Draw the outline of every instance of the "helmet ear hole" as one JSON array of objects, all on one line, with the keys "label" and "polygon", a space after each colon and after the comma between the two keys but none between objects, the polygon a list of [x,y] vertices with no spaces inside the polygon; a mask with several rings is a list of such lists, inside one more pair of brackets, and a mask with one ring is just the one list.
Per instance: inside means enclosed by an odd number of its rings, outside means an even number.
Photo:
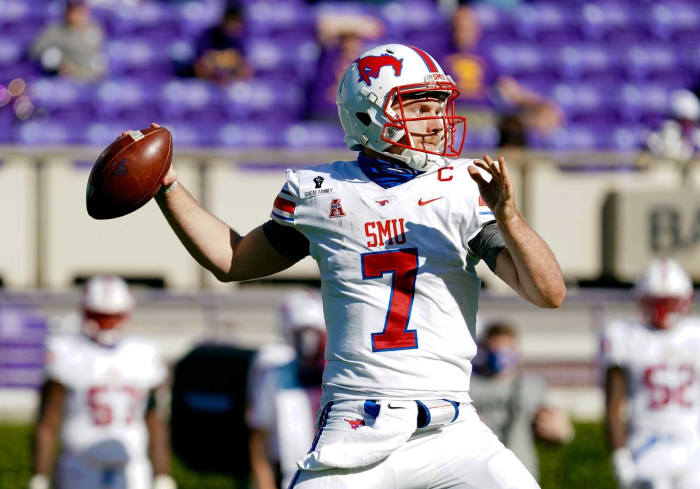
[{"label": "helmet ear hole", "polygon": [[363,112],[357,112],[355,115],[360,122],[366,126],[369,126],[371,122],[371,118],[370,117],[367,113]]}]

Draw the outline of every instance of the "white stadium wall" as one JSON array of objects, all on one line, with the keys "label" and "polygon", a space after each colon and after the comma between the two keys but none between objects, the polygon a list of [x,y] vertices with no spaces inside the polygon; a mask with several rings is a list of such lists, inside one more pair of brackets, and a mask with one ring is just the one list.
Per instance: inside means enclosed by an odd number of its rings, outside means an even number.
[{"label": "white stadium wall", "polygon": [[[161,278],[169,288],[190,289],[219,286],[216,280],[193,261],[170,230],[153,202],[132,214],[115,220],[95,221],[85,212],[85,186],[90,166],[98,150],[85,148],[22,152],[18,148],[0,148],[0,210],[6,238],[0,245],[0,275],[7,289],[45,288],[58,290],[70,287],[75,278],[97,272],[114,272],[130,277]],[[560,155],[557,165],[549,155],[523,153],[510,156],[510,164],[520,206],[527,219],[554,249],[566,278],[571,281],[596,279],[604,272],[615,274],[619,270],[608,263],[604,268],[603,208],[607,197],[614,192],[658,191],[670,196],[700,181],[700,171],[691,170],[684,178],[678,167],[667,164],[655,164],[646,169],[629,167],[627,172],[612,168],[595,171],[579,171],[580,165],[568,165],[566,155]],[[264,151],[233,154],[179,150],[175,162],[181,179],[192,193],[209,209],[240,232],[246,233],[267,219],[273,201],[284,181],[284,169],[309,163],[354,157],[351,153],[322,151],[299,153]],[[308,279],[318,277],[317,267],[310,258],[276,277],[287,279]],[[639,263],[624,262],[624,272],[618,278],[626,281],[643,266],[651,251],[635,252]],[[696,257],[700,243],[688,242],[678,253],[680,259]],[[588,154],[589,161],[605,161],[606,155]],[[484,278],[488,285],[496,286],[493,276],[486,271]],[[627,243],[635,240],[617,235],[616,242]],[[699,270],[692,270],[696,280],[700,279]],[[688,208],[687,215],[696,215]]]}]

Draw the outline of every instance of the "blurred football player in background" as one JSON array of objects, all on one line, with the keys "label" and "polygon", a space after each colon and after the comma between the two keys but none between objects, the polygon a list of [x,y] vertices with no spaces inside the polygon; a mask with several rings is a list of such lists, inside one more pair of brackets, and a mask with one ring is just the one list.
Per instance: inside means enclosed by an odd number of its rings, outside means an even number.
[{"label": "blurred football player in background", "polygon": [[320,294],[309,291],[296,291],[285,298],[281,304],[279,316],[281,333],[287,344],[266,346],[260,349],[252,363],[250,373],[247,419],[250,430],[250,453],[252,473],[259,489],[283,489],[288,486],[297,468],[296,462],[304,457],[312,443],[316,426],[315,422],[320,403],[326,333]]},{"label": "blurred football player in background", "polygon": [[135,302],[126,283],[117,276],[95,276],[87,281],[82,300],[83,320],[81,333],[51,337],[48,344],[46,370],[34,443],[34,475],[29,482],[29,489],[48,489],[53,468],[56,434],[60,427],[60,452],[56,472],[56,487],[64,489],[173,489],[177,486],[168,474],[170,453],[166,428],[156,408],[154,391],[166,379],[166,370],[152,345],[125,336],[124,328]]},{"label": "blurred football player in background", "polygon": [[669,258],[659,258],[652,261],[638,280],[635,288],[641,311],[641,318],[614,322],[605,327],[602,340],[602,360],[605,371],[606,422],[615,473],[621,488],[688,489],[700,487],[700,443],[698,436],[700,413],[700,319],[687,316],[692,305],[693,289],[689,277],[678,263]]},{"label": "blurred football player in background", "polygon": [[542,308],[557,308],[567,292],[555,255],[518,212],[505,161],[456,159],[461,153],[467,121],[454,114],[455,84],[429,54],[412,45],[388,44],[369,50],[354,60],[341,78],[336,99],[347,146],[359,153],[357,159],[323,164],[287,173],[287,180],[274,202],[270,220],[243,236],[202,208],[179,181],[172,166],[156,199],[171,227],[194,258],[222,281],[248,280],[274,274],[311,255],[319,266],[328,337],[323,383],[322,409],[317,434],[290,486],[299,489],[350,487],[533,489],[539,486],[523,465],[478,418],[468,395],[472,358],[476,354],[475,327],[480,281],[474,268],[481,259],[522,298]]},{"label": "blurred football player in background", "polygon": [[481,337],[477,354],[473,361],[474,373],[471,380],[470,395],[480,417],[508,448],[512,450],[537,479],[539,472],[535,442],[535,438],[555,443],[567,443],[573,439],[574,430],[568,415],[563,411],[546,403],[547,386],[542,378],[522,373],[517,334],[513,326],[504,322],[495,322],[487,326]]},{"label": "blurred football player in background", "polygon": [[31,56],[39,62],[43,70],[49,73],[55,73],[65,77],[86,80],[93,80],[99,78],[106,72],[106,57],[103,51],[104,34],[101,28],[90,19],[90,8],[86,0],[67,0],[64,15],[62,22],[49,25],[40,34],[31,47]]}]

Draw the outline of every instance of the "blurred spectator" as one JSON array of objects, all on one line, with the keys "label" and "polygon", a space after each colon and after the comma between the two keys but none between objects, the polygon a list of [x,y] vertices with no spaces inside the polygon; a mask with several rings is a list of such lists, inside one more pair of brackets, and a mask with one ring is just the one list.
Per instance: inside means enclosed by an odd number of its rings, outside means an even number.
[{"label": "blurred spectator", "polygon": [[42,390],[39,416],[35,432],[34,457],[34,473],[28,489],[48,489],[53,464],[56,433],[61,430],[61,452],[57,466],[55,487],[59,489],[102,489],[106,487],[144,489],[175,489],[175,481],[168,475],[170,454],[166,428],[156,408],[155,390],[165,379],[167,371],[150,344],[125,336],[124,327],[135,302],[124,280],[113,276],[95,276],[87,282],[83,296],[82,308],[83,316],[81,334],[53,336],[48,342],[45,381]]},{"label": "blurred spectator", "polygon": [[377,39],[383,34],[384,26],[378,18],[364,13],[351,13],[335,14],[326,12],[319,16],[317,27],[317,36],[322,49],[317,65],[316,74],[309,88],[313,96],[309,97],[309,115],[315,118],[327,118],[336,121],[337,115],[336,94],[339,81],[348,66],[361,54],[366,50],[366,42]]},{"label": "blurred spectator", "polygon": [[317,292],[297,291],[287,296],[281,305],[279,318],[281,332],[286,341],[286,345],[272,345],[262,348],[255,357],[250,370],[249,397],[247,416],[250,432],[250,453],[252,473],[258,489],[282,489],[288,486],[297,469],[296,462],[305,456],[314,436],[316,425],[315,420],[320,402],[322,374],[324,366],[325,324],[320,296]]},{"label": "blurred spectator", "polygon": [[559,409],[545,404],[546,385],[542,379],[522,373],[515,329],[507,323],[496,322],[487,327],[479,344],[479,349],[474,360],[474,374],[471,381],[470,394],[481,419],[499,438],[507,447],[511,449],[537,479],[539,472],[535,444],[535,437],[547,441],[557,443],[568,443],[573,439],[574,431],[568,415]]},{"label": "blurred spectator", "polygon": [[700,102],[693,92],[684,89],[671,92],[670,99],[671,118],[663,122],[660,129],[649,134],[647,138],[647,146],[654,155],[670,159],[684,162],[691,159],[696,150],[700,148],[700,127],[698,123],[700,116]]},{"label": "blurred spectator", "polygon": [[100,78],[106,71],[106,58],[103,52],[103,42],[104,36],[101,28],[91,20],[89,7],[85,0],[68,0],[65,9],[62,21],[49,26],[42,31],[31,47],[31,57],[39,61],[43,70],[49,73],[55,73],[65,77],[83,80],[92,80]]},{"label": "blurred spectator", "polygon": [[251,75],[251,69],[245,60],[244,51],[244,25],[240,7],[231,6],[225,11],[221,20],[217,25],[202,32],[197,42],[194,72],[197,77],[224,83],[234,80],[246,78]]},{"label": "blurred spectator", "polygon": [[[457,102],[460,112],[468,117],[472,127],[491,123],[495,112],[504,116],[508,120],[498,124],[501,129],[512,129],[516,123],[523,127],[521,145],[525,145],[527,131],[550,132],[558,128],[563,122],[563,113],[555,103],[526,88],[513,78],[499,75],[488,61],[488,56],[480,42],[482,31],[474,11],[469,6],[461,6],[455,12],[452,23],[452,53],[446,57],[446,71],[453,76],[460,92]],[[506,146],[515,146],[516,139],[502,134],[500,139],[508,141]]]},{"label": "blurred spectator", "polygon": [[613,321],[604,327],[601,344],[601,361],[605,378],[606,409],[605,418],[614,471],[621,489],[642,488],[687,489],[700,487],[700,442],[697,432],[700,420],[700,390],[697,385],[700,374],[700,318],[688,316],[692,307],[693,287],[690,277],[676,261],[666,258],[658,258],[651,261],[637,281],[635,291],[641,313],[639,317]]}]

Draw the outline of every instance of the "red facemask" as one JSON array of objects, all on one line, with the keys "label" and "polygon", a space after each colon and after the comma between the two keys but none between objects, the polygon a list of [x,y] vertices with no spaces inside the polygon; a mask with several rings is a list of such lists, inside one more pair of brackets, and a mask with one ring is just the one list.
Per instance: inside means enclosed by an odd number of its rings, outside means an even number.
[{"label": "red facemask", "polygon": [[[461,153],[466,132],[466,117],[455,116],[455,100],[460,93],[452,81],[432,81],[394,87],[388,94],[384,107],[384,113],[391,122],[385,124],[382,133],[382,140],[396,146],[416,151],[447,157],[458,157]],[[427,121],[436,120],[442,124],[442,133],[444,140],[442,146],[442,151],[432,151],[414,146],[410,137],[410,131],[406,123],[416,121]],[[423,94],[429,98],[431,93],[438,93],[442,96],[444,107],[444,115],[429,116],[410,118],[406,117],[404,106],[407,100],[414,99]],[[400,131],[407,135],[397,141],[391,138]],[[398,109],[391,108],[398,103]]]},{"label": "red facemask", "polygon": [[651,326],[657,329],[669,329],[677,322],[679,318],[687,314],[690,311],[691,297],[663,297],[647,296],[640,298],[640,306],[646,319]]}]

